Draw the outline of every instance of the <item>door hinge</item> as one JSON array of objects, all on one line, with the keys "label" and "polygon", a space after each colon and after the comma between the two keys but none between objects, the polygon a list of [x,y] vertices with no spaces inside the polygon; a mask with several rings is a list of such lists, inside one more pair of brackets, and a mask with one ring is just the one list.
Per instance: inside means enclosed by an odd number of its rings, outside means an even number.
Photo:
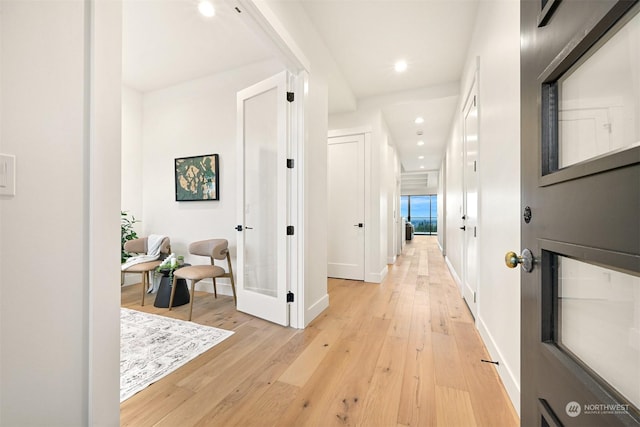
[{"label": "door hinge", "polygon": [[294,294],[290,291],[288,291],[286,301],[288,303],[293,303],[294,301]]},{"label": "door hinge", "polygon": [[474,297],[473,302],[476,303],[476,296],[477,296],[476,292],[474,292],[473,297],[473,299]]},{"label": "door hinge", "polygon": [[287,235],[290,236],[294,235],[294,226],[287,226]]},{"label": "door hinge", "polygon": [[295,98],[294,92],[287,92],[286,98],[289,103],[293,102]]},{"label": "door hinge", "polygon": [[292,169],[294,168],[294,159],[287,159],[287,168]]},{"label": "door hinge", "polygon": [[474,226],[474,237],[477,237],[477,227]]},{"label": "door hinge", "polygon": [[477,161],[474,161],[474,172],[477,172]]},{"label": "door hinge", "polygon": [[473,101],[473,105],[475,108],[476,104],[476,97],[474,94]]}]

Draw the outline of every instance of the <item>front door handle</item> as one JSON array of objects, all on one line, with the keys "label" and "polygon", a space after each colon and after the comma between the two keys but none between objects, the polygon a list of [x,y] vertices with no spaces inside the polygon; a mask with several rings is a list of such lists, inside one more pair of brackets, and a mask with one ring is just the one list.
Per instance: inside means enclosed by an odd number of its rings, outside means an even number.
[{"label": "front door handle", "polygon": [[359,224],[354,224],[354,228],[355,227],[363,228],[364,226],[364,224],[362,223],[357,223]]},{"label": "front door handle", "polygon": [[522,252],[522,256],[518,256],[515,252],[511,251],[505,254],[505,263],[508,268],[515,268],[519,263],[522,269],[526,272],[532,272],[534,265],[534,258],[532,252],[528,249],[525,248]]},{"label": "front door handle", "polygon": [[459,227],[460,229],[464,231],[465,229],[466,231],[466,226],[461,226],[463,227]]}]

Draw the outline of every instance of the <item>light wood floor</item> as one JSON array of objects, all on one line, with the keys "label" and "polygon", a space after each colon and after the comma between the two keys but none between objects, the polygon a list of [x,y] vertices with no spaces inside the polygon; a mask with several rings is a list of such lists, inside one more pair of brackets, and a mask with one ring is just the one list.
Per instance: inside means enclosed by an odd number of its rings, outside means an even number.
[{"label": "light wood floor", "polygon": [[[519,420],[492,365],[479,361],[488,357],[467,308],[446,268],[434,237],[416,236],[395,264],[382,284],[329,279],[330,307],[304,330],[283,328],[235,311],[231,297],[219,296],[216,301],[211,294],[196,293],[193,318],[195,322],[236,331],[232,337],[121,404],[121,426],[374,426],[465,426],[518,426]],[[122,288],[122,306],[184,319],[188,312],[188,304],[171,312],[153,307],[152,301],[140,308],[140,285]]]}]

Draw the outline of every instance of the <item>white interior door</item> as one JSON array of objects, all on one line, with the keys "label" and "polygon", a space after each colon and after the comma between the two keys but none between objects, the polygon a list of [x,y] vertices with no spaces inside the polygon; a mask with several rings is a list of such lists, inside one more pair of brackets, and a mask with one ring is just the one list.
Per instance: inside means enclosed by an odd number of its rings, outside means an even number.
[{"label": "white interior door", "polygon": [[464,195],[463,224],[462,229],[464,234],[463,257],[463,295],[468,306],[474,317],[476,317],[477,307],[478,255],[477,251],[478,201],[478,179],[477,175],[478,163],[478,115],[477,98],[473,89],[464,109]]},{"label": "white interior door", "polygon": [[328,147],[328,276],[354,280],[364,280],[365,239],[364,208],[364,134],[345,136],[329,138]]},{"label": "white interior door", "polygon": [[287,73],[283,72],[239,92],[237,96],[238,113],[238,156],[237,160],[238,174],[238,240],[237,309],[247,313],[285,326],[289,324],[289,312],[286,293],[289,288],[287,271],[288,265],[287,237],[288,203],[287,190],[289,185],[286,162],[289,147],[288,133]]}]

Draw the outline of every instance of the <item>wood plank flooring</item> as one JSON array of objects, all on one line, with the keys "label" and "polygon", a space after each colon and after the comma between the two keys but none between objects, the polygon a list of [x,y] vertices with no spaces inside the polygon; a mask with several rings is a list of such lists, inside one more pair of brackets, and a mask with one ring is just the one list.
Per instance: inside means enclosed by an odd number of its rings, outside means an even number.
[{"label": "wood plank flooring", "polygon": [[[236,311],[231,297],[197,293],[194,302],[193,322],[236,331],[233,336],[121,404],[121,426],[323,426],[434,426],[453,427],[490,426],[519,426],[519,420],[492,365],[479,362],[488,357],[470,314],[443,261],[434,236],[415,236],[392,267],[382,285],[329,278],[330,307],[304,330],[284,328]],[[138,285],[122,288],[122,307],[184,319],[188,316],[188,304],[170,311],[153,307],[153,301],[140,308],[140,289]]]}]

